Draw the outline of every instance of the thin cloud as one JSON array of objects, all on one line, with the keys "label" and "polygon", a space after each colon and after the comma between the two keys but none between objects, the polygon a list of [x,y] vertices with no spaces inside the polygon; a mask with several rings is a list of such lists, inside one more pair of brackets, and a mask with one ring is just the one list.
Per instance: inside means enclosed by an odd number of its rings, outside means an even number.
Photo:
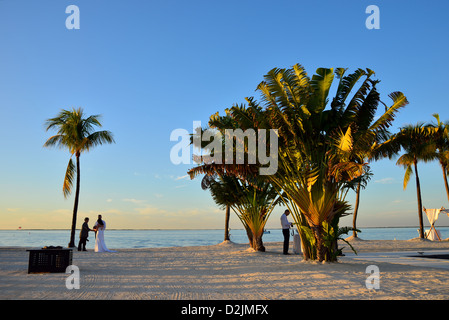
[{"label": "thin cloud", "polygon": [[122,199],[122,201],[127,202],[133,203],[136,204],[141,204],[146,202],[146,200],[141,200],[130,198],[124,198],[126,199]]},{"label": "thin cloud", "polygon": [[388,178],[384,178],[374,181],[375,183],[384,184],[391,184],[396,183],[396,180],[395,179],[391,177],[386,177]]}]

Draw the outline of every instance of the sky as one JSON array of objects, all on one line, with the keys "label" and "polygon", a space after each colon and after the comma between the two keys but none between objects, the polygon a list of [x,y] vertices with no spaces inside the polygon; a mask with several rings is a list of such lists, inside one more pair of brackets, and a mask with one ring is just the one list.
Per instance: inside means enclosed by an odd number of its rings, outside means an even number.
[{"label": "sky", "polygon": [[[357,68],[370,68],[376,72],[382,101],[390,105],[389,92],[402,91],[410,104],[397,115],[392,132],[407,124],[433,121],[432,113],[438,113],[443,121],[449,120],[447,94],[449,79],[446,74],[448,63],[449,2],[414,0],[275,1],[255,0],[200,1],[88,0],[0,0],[0,229],[70,229],[74,195],[65,200],[62,191],[63,178],[70,155],[67,150],[43,148],[43,144],[55,132],[46,132],[44,122],[64,109],[83,107],[85,114],[101,114],[102,129],[112,131],[116,144],[100,146],[81,156],[81,181],[77,228],[86,216],[93,220],[101,213],[111,229],[221,229],[224,224],[224,211],[213,202],[209,193],[200,188],[201,177],[190,181],[186,173],[195,163],[174,165],[170,159],[170,151],[177,142],[170,141],[170,133],[179,128],[192,132],[194,120],[206,125],[210,115],[245,101],[245,97],[259,97],[255,89],[268,71],[275,67],[286,68],[298,63],[304,66],[310,76],[320,67],[347,68],[349,73]],[[358,219],[358,227],[419,226],[414,176],[405,191],[402,185],[404,169],[396,165],[394,160],[383,160],[370,164],[374,175],[366,189],[362,191]],[[449,207],[444,188],[442,172],[437,162],[419,164],[423,202],[426,208]],[[368,29],[365,22],[373,13],[365,11],[370,4],[379,7],[379,29]],[[65,8],[75,4],[79,10],[79,29],[67,29],[66,20],[73,17]],[[283,207],[278,207],[271,216],[266,227],[279,229]],[[231,217],[231,228],[243,228],[234,213]],[[441,215],[436,225],[449,225],[449,217]],[[352,215],[342,219],[340,225],[352,225]],[[355,197],[353,192],[346,199],[353,205]]]}]

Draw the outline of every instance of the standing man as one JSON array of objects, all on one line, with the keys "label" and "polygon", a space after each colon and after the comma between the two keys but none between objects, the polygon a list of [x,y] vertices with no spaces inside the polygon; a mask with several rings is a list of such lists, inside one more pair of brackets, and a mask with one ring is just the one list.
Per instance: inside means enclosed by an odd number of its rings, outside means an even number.
[{"label": "standing man", "polygon": [[[90,218],[86,217],[82,226],[82,228],[80,232],[78,248],[78,251],[87,251],[86,248],[86,241],[88,241],[88,237],[89,231],[93,231],[88,226],[89,219]],[[83,247],[82,249],[80,248]]]},{"label": "standing man", "polygon": [[288,209],[282,214],[282,215],[280,219],[281,220],[282,232],[284,237],[283,250],[283,254],[285,255],[289,255],[288,251],[289,247],[290,228],[292,227],[292,223],[289,222],[287,218],[287,217],[290,213]]}]

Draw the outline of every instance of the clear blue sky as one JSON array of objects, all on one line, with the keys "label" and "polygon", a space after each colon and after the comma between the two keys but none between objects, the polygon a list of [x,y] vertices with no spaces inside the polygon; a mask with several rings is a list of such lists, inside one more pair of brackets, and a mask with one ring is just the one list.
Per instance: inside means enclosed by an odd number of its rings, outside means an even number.
[{"label": "clear blue sky", "polygon": [[[84,216],[94,218],[101,212],[111,228],[223,228],[224,215],[211,200],[209,193],[200,189],[200,179],[191,181],[185,177],[190,165],[173,165],[170,161],[170,133],[177,128],[192,130],[193,121],[206,122],[211,114],[244,101],[244,97],[256,95],[255,89],[265,73],[275,67],[289,67],[296,63],[302,64],[311,76],[318,67],[372,68],[381,81],[379,88],[383,100],[389,104],[388,94],[393,91],[403,91],[410,103],[399,115],[395,123],[396,127],[411,123],[433,121],[432,114],[438,112],[443,120],[449,120],[447,95],[449,80],[446,74],[448,59],[449,3],[445,1],[380,0],[312,1],[228,1],[165,1],[0,0],[0,229],[31,228],[70,228],[73,196],[65,201],[61,189],[69,154],[64,150],[42,148],[51,133],[44,130],[44,122],[64,108],[81,107],[89,114],[102,114],[104,129],[114,132],[116,144],[99,147],[81,156],[81,193],[78,225]],[[412,179],[406,192],[401,188],[404,170],[391,161],[385,160],[372,165],[374,176],[361,198],[359,226],[418,226],[415,184]],[[424,206],[431,208],[449,207],[445,194],[441,171],[437,163],[419,165]],[[366,7],[373,4],[380,8],[380,30],[369,30],[365,27]],[[80,30],[68,30],[65,25],[67,5],[76,4],[80,10]],[[279,228],[280,208],[270,218],[268,227]],[[449,217],[441,216],[436,225],[449,225]],[[234,214],[231,218],[232,228],[242,227]],[[342,224],[350,225],[352,217],[347,217]],[[352,193],[347,200],[354,201]]]}]

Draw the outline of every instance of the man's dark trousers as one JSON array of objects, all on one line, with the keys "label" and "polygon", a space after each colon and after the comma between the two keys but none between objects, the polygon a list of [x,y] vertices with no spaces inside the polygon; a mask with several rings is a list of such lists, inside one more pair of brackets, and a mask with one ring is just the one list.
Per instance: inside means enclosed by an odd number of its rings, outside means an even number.
[{"label": "man's dark trousers", "polygon": [[289,245],[290,229],[282,229],[283,234],[284,238],[283,249],[283,254],[288,254]]},{"label": "man's dark trousers", "polygon": [[82,251],[80,250],[86,251],[86,245],[87,237],[81,237],[79,241],[78,247],[78,251]]},{"label": "man's dark trousers", "polygon": [[83,245],[82,251],[86,251],[86,241],[88,241],[89,229],[87,222],[84,222],[81,229],[79,237],[78,251],[81,251],[81,246]]}]

